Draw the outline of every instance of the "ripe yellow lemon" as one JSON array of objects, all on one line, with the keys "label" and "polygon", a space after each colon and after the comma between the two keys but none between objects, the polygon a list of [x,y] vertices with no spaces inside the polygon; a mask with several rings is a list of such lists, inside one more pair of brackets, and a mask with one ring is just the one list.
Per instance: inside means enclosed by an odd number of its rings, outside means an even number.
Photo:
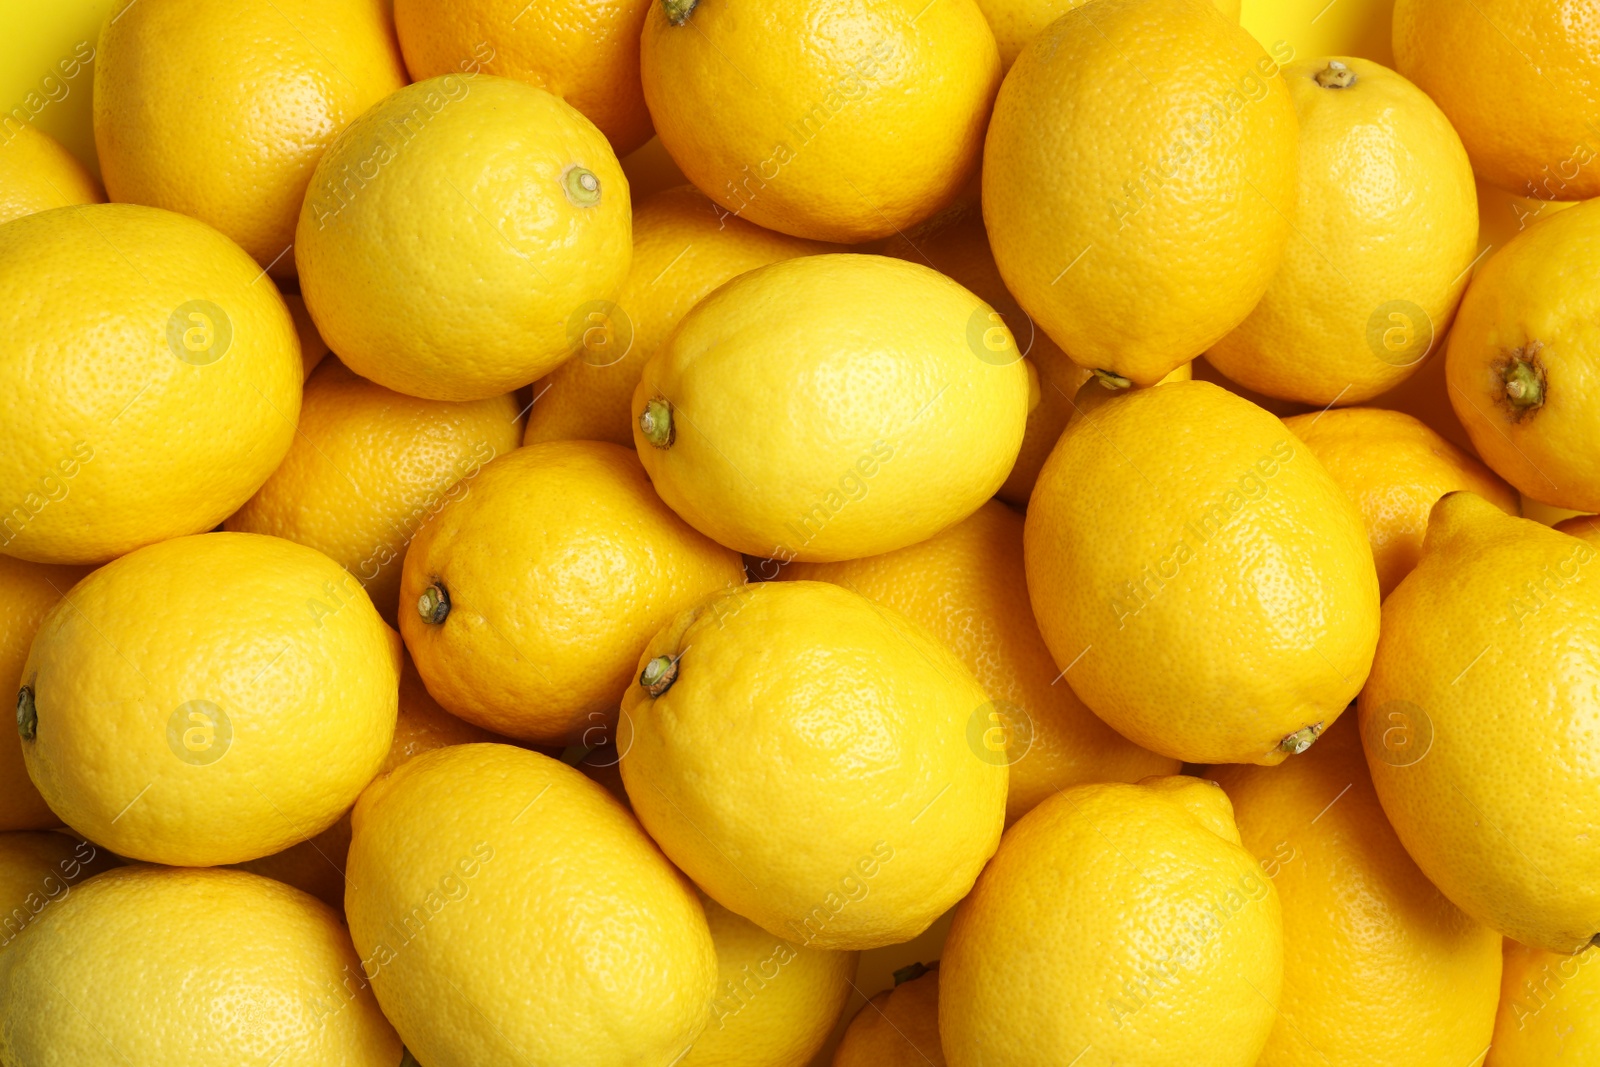
[{"label": "ripe yellow lemon", "polygon": [[414,534],[449,501],[471,490],[471,481],[487,462],[517,447],[521,428],[517,399],[509,394],[468,402],[430,401],[398,393],[358,377],[336,359],[325,362],[305,384],[298,434],[283,462],[254,496],[226,521],[225,529],[279,536],[320,550],[355,576],[384,617],[394,620],[403,557]]},{"label": "ripe yellow lemon", "polygon": [[602,440],[633,448],[631,401],[643,366],[684,315],[709,292],[735,276],[772,262],[827,250],[828,246],[765,230],[732,215],[690,185],[665,190],[638,202],[633,214],[633,256],[628,278],[614,304],[589,309],[582,318],[579,353],[534,386],[535,402],[529,411],[524,443],[565,439]]},{"label": "ripe yellow lemon", "polygon": [[[1086,0],[979,0],[979,4],[996,38],[1003,69],[1009,70],[1026,44],[1067,11],[1082,5]],[[1215,5],[1230,21],[1239,22],[1240,0],[1215,0]]]},{"label": "ripe yellow lemon", "polygon": [[1562,520],[1556,523],[1553,528],[1559,531],[1581,539],[1600,549],[1600,516],[1581,515]]},{"label": "ripe yellow lemon", "polygon": [[[135,866],[106,872],[79,886],[50,909],[8,953],[0,985],[9,1009],[0,1027],[0,1054],[7,1062],[45,1065],[135,1063],[152,1067],[236,1067],[244,1063],[272,1063],[277,1067],[313,1067],[335,1063],[352,1067],[394,1067],[403,1055],[400,1041],[379,1010],[346,931],[331,908],[297,890],[247,872]],[[174,978],[159,997],[136,996],[157,974]]]},{"label": "ripe yellow lemon", "polygon": [[999,489],[1018,453],[1027,415],[1030,376],[1009,337],[992,350],[985,342],[992,310],[972,293],[925,266],[879,256],[836,254],[796,258],[762,267],[734,279],[696,305],[646,364],[633,398],[636,447],[660,497],[693,526],[725,545],[751,555],[787,560],[839,560],[877,554],[921,541],[969,514]]},{"label": "ripe yellow lemon", "polygon": [[433,1067],[494,1067],[578,1063],[600,1067],[665,1067],[677,1061],[706,1023],[718,966],[712,939],[695,893],[619,803],[577,771],[545,756],[504,745],[471,744],[440,749],[407,762],[364,792],[354,811],[347,903],[350,930],[384,1010],[419,1061]]},{"label": "ripe yellow lemon", "polygon": [[[0,555],[0,595],[6,607],[0,614],[0,676],[1,694],[20,687],[24,667],[35,633],[46,614],[89,570],[85,568],[32,563]],[[21,741],[15,730],[0,730],[0,831],[42,830],[61,825],[62,819],[51,811],[28,776],[23,759]]]},{"label": "ripe yellow lemon", "polygon": [[0,951],[14,944],[17,937],[49,909],[68,897],[76,884],[120,863],[115,857],[90,843],[64,833],[23,831],[0,833]]},{"label": "ripe yellow lemon", "polygon": [[1484,465],[1412,416],[1397,411],[1356,407],[1299,415],[1284,420],[1286,425],[1311,451],[1360,510],[1367,529],[1379,579],[1380,595],[1386,597],[1419,560],[1431,507],[1447,492],[1471,490],[1511,515],[1519,515],[1520,501],[1514,490]]},{"label": "ripe yellow lemon", "polygon": [[120,203],[60,208],[0,226],[0,394],[9,447],[0,451],[0,552],[47,563],[99,563],[155,541],[214,528],[252,494],[275,468],[291,444],[300,403],[302,374],[293,322],[274,287],[239,248],[201,222],[156,209]]},{"label": "ripe yellow lemon", "polygon": [[966,738],[972,720],[982,718],[989,698],[957,658],[903,616],[829,583],[771,582],[742,587],[681,614],[651,641],[640,660],[641,673],[622,700],[621,773],[636,814],[670,858],[714,899],[780,937],[809,947],[858,950],[908,941],[964,895],[998,842],[1004,815],[1007,768],[974,754]]},{"label": "ripe yellow lemon", "polygon": [[120,7],[103,25],[96,58],[93,101],[95,142],[107,189],[113,200],[151,205],[194,216],[222,231],[277,277],[293,277],[295,225],[314,167],[339,132],[364,111],[407,83],[386,6],[370,0],[283,0],[243,5],[221,0],[144,0]]},{"label": "ripe yellow lemon", "polygon": [[924,973],[877,994],[854,1017],[840,1042],[832,1062],[832,1067],[948,1067],[940,1043],[938,1027],[939,976],[937,969],[929,969]]},{"label": "ripe yellow lemon", "polygon": [[56,140],[28,123],[7,123],[0,131],[0,223],[57,207],[104,202],[105,196],[99,184],[83,165]]},{"label": "ripe yellow lemon", "polygon": [[418,533],[406,555],[400,588],[400,629],[430,693],[451,713],[508,736],[552,743],[577,742],[588,727],[611,721],[645,643],[681,611],[727,587],[744,583],[740,556],[695,532],[656,497],[634,453],[604,442],[558,441],[521,448],[486,466],[464,493],[446,504]]},{"label": "ripe yellow lemon", "polygon": [[[1040,475],[1025,522],[1025,558],[1030,596],[1046,643],[1075,692],[1111,727],[1148,749],[1185,761],[1275,764],[1305,747],[1346,708],[1365,680],[1378,636],[1379,586],[1361,514],[1309,449],[1267,412],[1207,382],[1178,382],[1109,396],[1068,426]],[[1096,384],[1084,391],[1107,396]]]},{"label": "ripe yellow lemon", "polygon": [[1092,784],[1073,787],[1046,801],[1008,831],[1000,849],[956,914],[941,960],[938,1025],[949,1066],[1059,1067],[1076,1057],[1095,1066],[1135,1062],[1144,1067],[1252,1067],[1272,1028],[1283,975],[1283,928],[1277,892],[1239,841],[1227,798],[1214,783],[1174,775],[1137,784]]},{"label": "ripe yellow lemon", "polygon": [[705,897],[701,900],[719,960],[716,991],[710,1003],[710,1021],[677,1067],[806,1067],[827,1040],[851,992],[858,954],[805,947],[775,936]]},{"label": "ripe yellow lemon", "polygon": [[1422,874],[1391,830],[1373,789],[1353,717],[1335,724],[1310,752],[1280,768],[1222,767],[1211,771],[1232,802],[1243,846],[1259,859],[1278,891],[1284,923],[1284,981],[1277,1021],[1257,1067],[1320,1067],[1333,1062],[1377,1067],[1410,1067],[1415,1064],[1474,1065],[1488,1045],[1500,991],[1500,936],[1456,909]]},{"label": "ripe yellow lemon", "polygon": [[329,348],[316,329],[302,298],[298,293],[284,295],[285,303],[290,312],[300,344],[303,378],[308,379],[317,366],[330,354]]},{"label": "ripe yellow lemon", "polygon": [[473,400],[496,396],[527,384],[556,367],[579,347],[584,314],[615,299],[629,268],[631,211],[626,180],[607,141],[585,117],[554,95],[515,80],[467,71],[418,82],[384,99],[344,130],[319,162],[299,216],[295,248],[303,294],[319,332],[355,373],[397,391],[437,400]]},{"label": "ripe yellow lemon", "polygon": [[1577,955],[1556,954],[1504,940],[1504,969],[1499,1014],[1485,1067],[1542,1067],[1593,1062],[1600,1054],[1600,1013],[1600,969],[1593,965],[1600,960],[1600,948],[1590,946]]},{"label": "ripe yellow lemon", "polygon": [[1423,872],[1462,910],[1509,937],[1550,951],[1577,952],[1600,931],[1600,889],[1591,876],[1600,854],[1600,788],[1588,773],[1586,728],[1592,709],[1592,675],[1600,669],[1600,578],[1593,546],[1529,520],[1511,517],[1470,492],[1454,492],[1434,506],[1419,565],[1386,600],[1377,657],[1359,706],[1362,735],[1377,792],[1398,836]]},{"label": "ripe yellow lemon", "polygon": [[1147,751],[1121,737],[1088,709],[1060,675],[1039,632],[1029,601],[1023,562],[1023,517],[993,500],[966,519],[924,542],[880,556],[835,563],[794,563],[781,571],[785,578],[833,582],[906,615],[958,655],[990,698],[987,716],[968,727],[968,744],[979,758],[1011,766],[1006,818],[1009,823],[1064,787],[1091,781],[1136,781],[1153,774],[1177,774],[1179,761]]},{"label": "ripe yellow lemon", "polygon": [[1460,133],[1476,172],[1492,183],[1517,194],[1557,200],[1586,199],[1600,194],[1600,136],[1592,127],[1593,104],[1600,92],[1600,28],[1590,11],[1531,0],[1476,0],[1466,5],[1447,0],[1395,0],[1391,35],[1396,67],[1434,99]]},{"label": "ripe yellow lemon", "polygon": [[377,771],[393,738],[400,651],[356,580],[319,552],[281,539],[249,534],[217,533],[176,539],[136,551],[94,572],[44,618],[24,669],[16,718],[29,774],[50,806],[75,830],[122,855],[158,863],[203,867],[257,858],[321,832],[337,819]]},{"label": "ripe yellow lemon", "polygon": [[652,129],[640,79],[640,37],[650,0],[608,0],[604,3],[530,4],[523,0],[472,0],[444,5],[422,0],[398,0],[394,5],[395,26],[410,74],[418,81],[468,70],[515,78],[556,94],[583,114],[606,136],[619,156],[632,151],[651,138]]},{"label": "ripe yellow lemon", "polygon": [[949,0],[930,6],[918,0],[829,1],[799,5],[760,0],[662,0],[652,3],[644,25],[641,54],[644,92],[659,138],[688,179],[732,213],[769,229],[820,240],[854,244],[884,237],[932,214],[952,200],[978,169],[985,123],[1001,77],[999,54],[982,12],[973,0]]},{"label": "ripe yellow lemon", "polygon": [[1296,184],[1296,118],[1276,60],[1205,0],[1109,0],[1072,9],[1033,39],[1018,59],[998,96],[983,153],[983,212],[999,271],[1024,310],[1077,363],[1144,385],[1154,384],[1238,326],[1266,290],[1283,254]]},{"label": "ripe yellow lemon", "polygon": [[1600,350],[1600,275],[1587,252],[1600,238],[1600,203],[1586,203],[1564,210],[1523,231],[1483,265],[1469,288],[1448,343],[1446,371],[1451,402],[1480,457],[1518,490],[1540,503],[1586,512],[1600,512],[1600,385],[1591,363]]},{"label": "ripe yellow lemon", "polygon": [[1448,329],[1478,253],[1479,212],[1471,167],[1457,134],[1438,107],[1422,91],[1388,68],[1362,58],[1311,58],[1286,65],[1281,73],[1296,107],[1300,130],[1298,199],[1292,211],[1294,228],[1281,265],[1260,302],[1239,326],[1209,349],[1207,359],[1232,380],[1266,395],[1317,405],[1360,403],[1389,390],[1416,371]]}]

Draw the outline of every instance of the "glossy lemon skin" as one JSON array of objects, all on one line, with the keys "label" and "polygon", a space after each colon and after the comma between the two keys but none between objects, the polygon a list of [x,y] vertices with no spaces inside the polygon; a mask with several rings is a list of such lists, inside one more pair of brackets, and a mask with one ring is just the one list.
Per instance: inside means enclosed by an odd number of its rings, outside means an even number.
[{"label": "glossy lemon skin", "polygon": [[105,850],[65,832],[40,831],[0,832],[0,952],[13,945],[26,930],[50,909],[68,897],[79,882],[120,864],[120,860]]},{"label": "glossy lemon skin", "polygon": [[0,137],[0,223],[53,208],[76,204],[103,203],[106,195],[98,182],[79,161],[56,140],[27,122],[7,125]]},{"label": "glossy lemon skin", "polygon": [[1600,1051],[1600,1031],[1596,1027],[1596,961],[1600,959],[1600,950],[1590,946],[1574,956],[1533,949],[1507,938],[1504,942],[1503,990],[1493,1040],[1484,1067],[1528,1067],[1586,1063]]}]

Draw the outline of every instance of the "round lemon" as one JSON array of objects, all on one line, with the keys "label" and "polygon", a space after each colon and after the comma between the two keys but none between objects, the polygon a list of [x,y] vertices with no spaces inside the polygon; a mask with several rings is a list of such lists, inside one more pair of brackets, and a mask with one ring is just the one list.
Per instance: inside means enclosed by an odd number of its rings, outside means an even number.
[{"label": "round lemon", "polygon": [[630,258],[630,206],[626,180],[608,143],[590,122],[558,97],[518,81],[469,71],[416,82],[372,107],[338,136],[318,165],[299,216],[295,249],[303,295],[320,333],[353,372],[397,391],[436,400],[482,400],[526,385],[560,364],[579,347],[585,313],[614,300],[626,276]]},{"label": "round lemon", "polygon": [[1590,947],[1573,956],[1530,948],[1507,938],[1503,943],[1503,991],[1493,1037],[1485,1067],[1546,1067],[1553,1065],[1586,1063],[1600,1054],[1600,1013],[1600,969],[1592,965],[1600,958],[1600,948]]},{"label": "round lemon", "polygon": [[604,442],[558,441],[524,447],[483,468],[467,492],[448,503],[418,533],[406,555],[400,589],[400,629],[429,691],[446,709],[467,720],[511,737],[554,743],[576,742],[589,727],[611,720],[647,640],[680,611],[745,578],[740,556],[695,532],[656,498],[636,457],[626,449]]},{"label": "round lemon", "polygon": [[1451,403],[1480,457],[1524,495],[1542,503],[1583,512],[1600,512],[1600,377],[1593,360],[1600,351],[1600,271],[1593,267],[1586,251],[1600,238],[1600,203],[1587,203],[1562,211],[1526,229],[1483,265],[1467,291],[1448,343],[1446,369]]},{"label": "round lemon", "polygon": [[78,160],[56,140],[28,123],[6,123],[0,134],[0,223],[54,208],[79,204],[103,203],[106,197],[98,182]]},{"label": "round lemon", "polygon": [[1281,73],[1296,107],[1300,128],[1298,199],[1292,212],[1294,233],[1286,245],[1283,262],[1260,302],[1242,323],[1208,350],[1207,360],[1235,382],[1268,395],[1321,406],[1362,402],[1387,391],[1416,371],[1448,328],[1478,253],[1479,214],[1472,170],[1459,138],[1442,112],[1425,94],[1390,69],[1362,58],[1307,59],[1286,65]]},{"label": "round lemon", "polygon": [[635,445],[657,491],[679,516],[720,543],[752,555],[786,560],[838,560],[878,554],[921,541],[971,513],[1002,485],[1020,447],[1028,407],[1029,375],[1009,337],[988,348],[991,309],[972,293],[927,267],[879,256],[837,254],[801,257],[761,267],[729,282],[695,306],[646,364],[634,395]]},{"label": "round lemon", "polygon": [[278,464],[291,444],[300,403],[302,374],[293,322],[275,288],[240,249],[203,223],[158,209],[121,204],[57,208],[0,226],[0,404],[10,446],[0,452],[0,552],[51,563],[100,563],[155,541],[212,529],[248,499]]},{"label": "round lemon", "polygon": [[1600,516],[1588,515],[1580,515],[1564,519],[1554,524],[1554,529],[1585,541],[1600,549]]},{"label": "round lemon", "polygon": [[566,439],[602,440],[633,448],[631,402],[644,364],[694,305],[719,285],[744,272],[783,259],[826,251],[828,246],[768,231],[732,215],[690,185],[663,190],[637,203],[633,217],[633,257],[628,277],[614,304],[590,308],[582,318],[580,352],[534,385],[535,401],[528,414],[524,443]]},{"label": "round lemon", "polygon": [[940,1042],[938,1027],[939,976],[936,966],[915,978],[911,978],[873,996],[852,1020],[839,1045],[832,1061],[832,1067],[948,1067]]},{"label": "round lemon", "polygon": [[1323,1067],[1330,1063],[1364,1064],[1368,1067],[1411,1067],[1416,1064],[1475,1065],[1490,1040],[1500,985],[1500,936],[1463,914],[1430,883],[1407,854],[1383,814],[1363,758],[1361,741],[1352,717],[1334,725],[1312,751],[1280,768],[1222,767],[1210,772],[1231,799],[1243,846],[1258,858],[1276,887],[1283,911],[1284,977],[1277,1022],[1256,1067]]},{"label": "round lemon", "polygon": [[1010,766],[1006,820],[1015,821],[1039,802],[1070,785],[1095,781],[1136,781],[1153,774],[1173,774],[1181,770],[1177,760],[1157,755],[1124,739],[1092,713],[1062,679],[1038,630],[1028,598],[1023,559],[1023,517],[993,500],[966,519],[924,542],[880,556],[835,563],[795,563],[781,570],[784,578],[829,581],[902,613],[954,651],[989,696],[988,718],[967,736],[974,756]]},{"label": "round lemon", "polygon": [[399,649],[356,580],[319,552],[281,539],[249,534],[217,533],[176,539],[138,550],[94,572],[44,618],[24,668],[16,715],[28,772],[49,805],[75,830],[122,855],[157,863],[204,866],[254,859],[321,832],[344,812],[381,765],[394,733]]},{"label": "round lemon", "polygon": [[440,749],[413,759],[371,785],[354,808],[347,905],[350,929],[380,1003],[418,1060],[432,1067],[520,1067],[580,1063],[594,1067],[669,1067],[705,1026],[718,968],[713,942],[696,895],[621,805],[579,772],[547,757],[504,745],[470,744]]},{"label": "round lemon", "polygon": [[1592,545],[1530,521],[1509,516],[1471,492],[1454,492],[1434,505],[1419,565],[1386,600],[1376,660],[1358,707],[1363,739],[1378,796],[1398,836],[1421,870],[1461,909],[1486,925],[1531,946],[1569,953],[1581,950],[1600,932],[1600,889],[1590,876],[1600,854],[1600,786],[1587,771],[1586,729],[1592,710],[1591,676],[1600,669],[1600,643],[1594,636],[1600,615],[1600,565]]},{"label": "round lemon", "polygon": [[[276,1067],[395,1067],[403,1053],[399,1039],[379,1010],[346,931],[332,910],[300,891],[245,872],[134,866],[106,872],[79,886],[50,909],[6,955],[0,986],[8,1010],[0,1020],[0,1055],[9,1063],[54,1067],[132,1062],[148,1067],[236,1067],[244,1063],[271,1063]],[[161,996],[138,996],[153,981],[162,981]]]},{"label": "round lemon", "polygon": [[[979,0],[979,4],[995,36],[1004,70],[1009,70],[1026,44],[1066,12],[1083,4],[1086,0]],[[1216,8],[1231,20],[1238,23],[1240,12],[1240,0],[1214,0]]]},{"label": "round lemon", "polygon": [[471,490],[471,481],[487,462],[517,447],[520,434],[519,404],[512,394],[466,402],[431,401],[401,394],[360,378],[335,359],[325,362],[306,383],[297,436],[283,462],[251,499],[224,523],[227,530],[274,535],[319,549],[357,578],[383,616],[394,620],[405,549],[420,528],[449,501]]},{"label": "round lemon", "polygon": [[608,139],[619,156],[631,152],[651,138],[652,129],[640,79],[640,37],[650,0],[609,0],[603,3],[530,4],[523,0],[472,0],[444,5],[426,0],[395,0],[394,23],[408,69],[416,81],[467,71],[512,77],[556,94],[588,118]]},{"label": "round lemon", "polygon": [[157,206],[196,217],[226,234],[276,277],[293,277],[296,221],[316,164],[339,132],[367,109],[406,84],[407,79],[386,8],[373,0],[286,0],[241,4],[223,0],[143,0],[119,8],[103,25],[96,55],[93,102],[95,143],[107,189],[113,200]]},{"label": "round lemon", "polygon": [[1085,1064],[1139,1063],[1142,1067],[1252,1067],[1273,1028],[1284,966],[1283,924],[1276,890],[1241,844],[1227,798],[1214,783],[1174,775],[1137,785],[1118,783],[1075,786],[1042,803],[1008,831],[1000,849],[957,912],[940,966],[939,1030],[949,1066],[1059,1067],[1077,1057]]},{"label": "round lemon", "polygon": [[1378,635],[1379,585],[1361,514],[1308,448],[1267,412],[1207,382],[1176,382],[1114,395],[1089,384],[1098,404],[1068,426],[1039,476],[1025,525],[1025,558],[1029,593],[1046,644],[1077,695],[1116,731],[1151,750],[1184,761],[1274,764],[1305,748],[1356,697],[1368,672]]},{"label": "round lemon", "polygon": [[1075,362],[1142,385],[1152,385],[1230,332],[1262,297],[1283,255],[1296,184],[1296,118],[1276,60],[1206,0],[1109,0],[1071,10],[1034,38],[1018,59],[998,96],[983,153],[983,212],[998,269],[1024,310]]},{"label": "round lemon", "polygon": [[64,833],[20,831],[0,833],[0,951],[8,948],[33,923],[49,909],[67,898],[77,883],[121,863],[117,858],[90,843]]},{"label": "round lemon", "polygon": [[621,773],[636,814],[670,859],[716,900],[776,936],[810,948],[863,949],[908,941],[964,895],[998,842],[1004,815],[1007,766],[978,756],[966,740],[975,720],[986,726],[987,695],[957,658],[905,617],[830,583],[770,582],[742,587],[683,613],[650,641],[622,703]]},{"label": "round lemon", "polygon": [[718,964],[716,992],[711,1001],[709,1022],[677,1067],[806,1067],[827,1040],[851,992],[858,954],[805,947],[776,937],[707,898],[701,900],[716,949]]},{"label": "round lemon", "polygon": [[1398,411],[1356,407],[1294,416],[1283,421],[1293,434],[1305,444],[1362,512],[1378,574],[1381,597],[1386,597],[1419,560],[1431,507],[1446,493],[1461,490],[1474,492],[1512,516],[1520,513],[1520,498],[1507,484],[1477,460],[1415,418]]},{"label": "round lemon", "polygon": [[981,10],[973,0],[949,0],[931,5],[918,0],[828,0],[802,5],[760,0],[662,0],[652,3],[644,25],[641,56],[644,94],[661,141],[688,179],[734,215],[787,234],[842,243],[858,243],[885,237],[936,212],[956,196],[979,167],[984,127],[1001,77],[999,55]]}]

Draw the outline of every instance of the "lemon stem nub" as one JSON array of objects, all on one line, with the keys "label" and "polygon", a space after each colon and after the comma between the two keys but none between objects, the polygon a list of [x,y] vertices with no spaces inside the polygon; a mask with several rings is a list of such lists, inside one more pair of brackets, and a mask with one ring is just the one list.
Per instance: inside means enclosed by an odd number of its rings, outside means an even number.
[{"label": "lemon stem nub", "polygon": [[1357,80],[1357,74],[1345,64],[1337,60],[1330,60],[1327,66],[1315,75],[1315,80],[1320,87],[1334,89],[1343,89],[1354,85]]},{"label": "lemon stem nub", "polygon": [[671,656],[663,655],[650,660],[641,672],[639,681],[651,698],[662,696],[674,683],[678,674],[678,659]]},{"label": "lemon stem nub", "polygon": [[24,686],[19,690],[16,716],[19,735],[23,740],[32,741],[36,737],[37,725],[37,714],[34,691],[31,686]]},{"label": "lemon stem nub", "polygon": [[1325,724],[1319,722],[1303,728],[1285,737],[1280,743],[1279,747],[1281,751],[1291,755],[1297,755],[1309,749],[1319,736]]},{"label": "lemon stem nub", "polygon": [[1545,381],[1542,369],[1537,363],[1516,357],[1508,363],[1503,372],[1503,379],[1506,399],[1519,413],[1536,409],[1542,405],[1544,398]]},{"label": "lemon stem nub", "polygon": [[450,598],[442,583],[436,583],[429,586],[418,598],[417,605],[419,613],[425,622],[435,625],[442,624],[449,615],[451,608]]},{"label": "lemon stem nub", "polygon": [[931,972],[938,970],[940,962],[936,960],[929,964],[918,962],[896,970],[892,974],[893,979],[896,987],[907,982],[916,980]]},{"label": "lemon stem nub", "polygon": [[699,0],[663,0],[663,8],[670,23],[675,26],[680,26],[686,22],[697,6]]},{"label": "lemon stem nub", "polygon": [[581,166],[574,165],[564,172],[562,180],[567,198],[574,204],[581,207],[588,207],[599,203],[601,196],[601,189],[598,177],[591,171]]},{"label": "lemon stem nub", "polygon": [[670,401],[658,398],[648,401],[645,409],[639,417],[639,426],[644,437],[653,446],[660,449],[670,448],[675,439],[675,429],[673,424]]},{"label": "lemon stem nub", "polygon": [[1109,390],[1121,390],[1130,388],[1133,384],[1131,380],[1108,370],[1096,369],[1092,372],[1101,386]]}]

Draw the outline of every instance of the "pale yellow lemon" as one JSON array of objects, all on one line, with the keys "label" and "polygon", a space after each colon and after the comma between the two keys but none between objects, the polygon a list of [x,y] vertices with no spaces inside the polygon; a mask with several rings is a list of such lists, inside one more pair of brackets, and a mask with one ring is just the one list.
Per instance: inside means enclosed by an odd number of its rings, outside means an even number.
[{"label": "pale yellow lemon", "polygon": [[633,218],[633,258],[627,280],[614,303],[588,309],[580,319],[580,351],[534,386],[535,401],[528,414],[524,443],[563,439],[603,440],[633,448],[631,401],[644,364],[682,318],[704,296],[729,279],[767,263],[827,250],[827,246],[767,230],[734,216],[690,185],[663,190],[637,203]]},{"label": "pale yellow lemon", "polygon": [[240,4],[222,0],[142,0],[119,8],[103,25],[95,58],[94,133],[101,168],[111,199],[160,207],[197,217],[226,234],[276,277],[293,277],[295,224],[315,166],[341,130],[364,111],[407,83],[386,5],[373,0],[285,0]]},{"label": "pale yellow lemon", "polygon": [[394,734],[400,652],[356,580],[321,553],[285,540],[253,534],[212,533],[167,541],[135,551],[94,572],[44,618],[24,668],[17,716],[28,773],[50,806],[70,827],[122,855],[158,863],[203,867],[258,858],[327,829],[347,808],[380,767]]},{"label": "pale yellow lemon", "polygon": [[972,751],[967,738],[973,719],[982,720],[988,697],[957,657],[904,616],[830,583],[801,581],[749,584],[683,613],[649,642],[622,703],[621,770],[635,813],[669,857],[714,899],[776,935],[810,948],[863,949],[909,941],[964,895],[998,842],[1004,815],[1007,768]]},{"label": "pale yellow lemon", "polygon": [[970,514],[1002,485],[1020,447],[1028,408],[1029,374],[1009,337],[992,349],[985,343],[992,310],[974,294],[927,267],[881,256],[831,254],[788,259],[741,275],[698,303],[645,365],[633,398],[636,447],[660,497],[698,530],[740,552],[786,560],[839,560],[877,554],[916,543]]},{"label": "pale yellow lemon", "polygon": [[53,208],[72,205],[104,202],[105,195],[98,182],[79,161],[56,140],[29,123],[7,122],[0,130],[0,223]]},{"label": "pale yellow lemon", "polygon": [[43,831],[0,832],[0,950],[7,948],[45,912],[68,897],[77,883],[121,863],[116,857],[88,842],[64,833]]},{"label": "pale yellow lemon", "polygon": [[340,133],[318,165],[300,212],[295,248],[303,296],[322,337],[354,372],[396,391],[437,400],[474,400],[503,394],[541,377],[578,350],[585,310],[614,300],[629,269],[631,212],[626,181],[609,144],[587,119],[558,97],[522,82],[469,71],[418,82],[385,98]]},{"label": "pale yellow lemon", "polygon": [[[979,4],[996,38],[1003,68],[1008,71],[1026,44],[1068,10],[1081,6],[1086,0],[979,0]],[[1216,8],[1235,23],[1239,20],[1241,0],[1214,0]]]},{"label": "pale yellow lemon", "polygon": [[939,975],[937,969],[931,969],[872,997],[851,1021],[832,1059],[832,1067],[946,1067],[938,1030]]},{"label": "pale yellow lemon", "polygon": [[940,962],[939,1031],[949,1067],[1058,1067],[1078,1056],[1080,1067],[1135,1063],[1145,1067],[1252,1067],[1273,1028],[1284,966],[1284,932],[1277,892],[1240,841],[1227,798],[1215,783],[1175,775],[1133,784],[1089,784],[1071,788],[1042,803],[1008,831],[995,857],[958,910]]},{"label": "pale yellow lemon", "polygon": [[1597,1024],[1600,990],[1600,969],[1593,965],[1600,960],[1600,949],[1592,946],[1573,956],[1530,948],[1507,938],[1503,944],[1504,970],[1498,1018],[1485,1067],[1562,1067],[1592,1062],[1600,1052],[1600,1028]]},{"label": "pale yellow lemon", "polygon": [[440,749],[415,758],[374,783],[355,805],[346,907],[350,929],[380,1003],[417,1059],[431,1067],[520,1067],[580,1063],[594,1067],[670,1067],[706,1025],[718,962],[705,917],[693,890],[621,805],[579,772],[545,756],[504,745],[468,744]]},{"label": "pale yellow lemon", "polygon": [[302,373],[294,325],[275,288],[242,250],[205,224],[162,210],[124,203],[58,208],[0,226],[0,391],[9,447],[0,451],[0,552],[47,563],[100,563],[155,541],[214,528],[254,492],[283,458],[292,440],[300,403]]},{"label": "pale yellow lemon", "polygon": [[760,0],[661,0],[651,3],[642,34],[643,91],[661,141],[688,179],[731,212],[758,225],[800,237],[857,244],[887,236],[932,214],[952,200],[979,167],[984,127],[1001,77],[999,54],[982,12],[974,0],[945,0],[932,6],[917,0],[828,0],[802,5]]},{"label": "pale yellow lemon", "polygon": [[1362,515],[1320,462],[1276,417],[1210,383],[1195,380],[1112,394],[1091,383],[1079,395],[1094,405],[1068,426],[1039,476],[1024,526],[1028,589],[1042,634],[1066,680],[1090,708],[1124,736],[1158,753],[1192,762],[1277,763],[1313,742],[1361,690],[1378,637],[1379,585]]},{"label": "pale yellow lemon", "polygon": [[1024,48],[999,94],[983,151],[983,213],[999,271],[1024,310],[1077,363],[1143,385],[1153,384],[1230,332],[1262,297],[1283,255],[1296,188],[1296,117],[1278,66],[1288,55],[1271,56],[1206,0],[1107,0],[1069,10]]}]

